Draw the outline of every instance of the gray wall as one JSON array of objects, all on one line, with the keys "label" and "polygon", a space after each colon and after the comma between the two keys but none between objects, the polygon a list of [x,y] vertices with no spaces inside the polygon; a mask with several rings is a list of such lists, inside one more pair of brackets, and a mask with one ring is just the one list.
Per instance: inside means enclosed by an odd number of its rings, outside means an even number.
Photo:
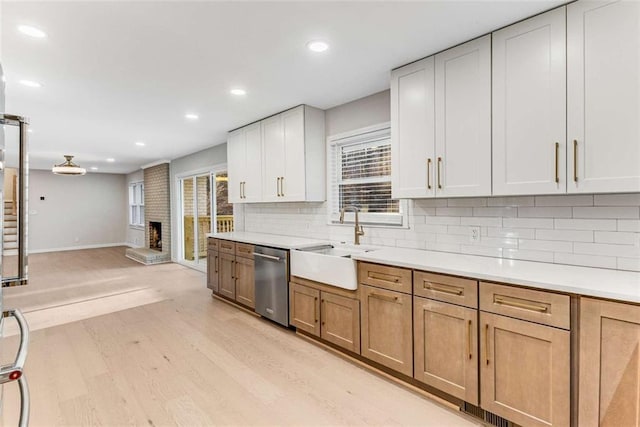
[{"label": "gray wall", "polygon": [[226,142],[183,157],[172,160],[170,164],[170,197],[171,201],[172,235],[172,260],[177,261],[178,245],[177,241],[181,234],[178,229],[180,223],[179,213],[177,205],[177,196],[176,192],[177,188],[177,176],[183,174],[194,172],[198,172],[206,168],[226,164],[227,162],[227,157]]},{"label": "gray wall", "polygon": [[386,90],[357,100],[328,109],[325,113],[325,129],[327,137],[346,132],[390,121],[390,91]]},{"label": "gray wall", "polygon": [[[89,174],[80,177],[58,176],[47,170],[29,170],[29,251],[33,252],[107,246],[124,244],[126,233],[126,210],[122,208],[127,205],[126,176],[119,174]],[[40,200],[41,195],[45,197],[44,201]]]},{"label": "gray wall", "polygon": [[144,175],[141,169],[126,175],[125,191],[127,196],[124,222],[126,229],[126,243],[132,247],[141,247],[145,246],[145,232],[144,227],[137,227],[129,226],[128,199],[128,187],[131,182],[144,182]]}]

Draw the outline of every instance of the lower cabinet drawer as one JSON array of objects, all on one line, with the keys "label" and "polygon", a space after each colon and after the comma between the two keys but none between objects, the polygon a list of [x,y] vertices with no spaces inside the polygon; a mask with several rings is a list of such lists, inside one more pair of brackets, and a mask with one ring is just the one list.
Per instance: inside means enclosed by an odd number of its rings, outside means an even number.
[{"label": "lower cabinet drawer", "polygon": [[224,240],[220,240],[219,238],[218,243],[218,248],[219,252],[226,253],[231,255],[235,255],[235,247],[236,243],[232,241]]},{"label": "lower cabinet drawer", "polygon": [[362,325],[361,352],[362,356],[396,371],[408,376],[413,376],[412,296],[403,293],[361,285],[361,292],[360,296]]},{"label": "lower cabinet drawer", "polygon": [[478,344],[477,329],[478,311],[473,309],[414,296],[414,378],[419,381],[473,404],[478,406]]},{"label": "lower cabinet drawer", "polygon": [[556,328],[485,312],[480,312],[480,362],[481,408],[524,426],[545,427],[570,425],[570,332]]}]

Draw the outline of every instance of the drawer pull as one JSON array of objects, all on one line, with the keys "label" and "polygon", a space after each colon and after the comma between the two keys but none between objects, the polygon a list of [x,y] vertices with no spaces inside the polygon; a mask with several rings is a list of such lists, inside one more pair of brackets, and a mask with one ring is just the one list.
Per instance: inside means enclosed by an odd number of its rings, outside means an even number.
[{"label": "drawer pull", "polygon": [[432,291],[445,293],[458,296],[462,296],[464,292],[463,289],[445,285],[438,285],[424,280],[425,288]]},{"label": "drawer pull", "polygon": [[548,306],[539,305],[526,303],[510,300],[506,300],[495,295],[494,299],[494,303],[517,308],[544,313],[548,312]]},{"label": "drawer pull", "polygon": [[397,302],[399,298],[396,296],[391,296],[380,294],[375,293],[371,293],[370,296],[376,298],[392,302]]},{"label": "drawer pull", "polygon": [[229,246],[222,244],[221,243],[221,247],[225,249],[231,249],[234,247],[230,246]]},{"label": "drawer pull", "polygon": [[400,278],[382,274],[378,274],[374,272],[368,272],[368,277],[372,279],[379,280],[387,282],[395,283],[399,283]]},{"label": "drawer pull", "polygon": [[472,321],[468,319],[468,328],[467,345],[467,349],[468,357],[471,361],[472,357],[472,352],[471,348],[472,344]]}]

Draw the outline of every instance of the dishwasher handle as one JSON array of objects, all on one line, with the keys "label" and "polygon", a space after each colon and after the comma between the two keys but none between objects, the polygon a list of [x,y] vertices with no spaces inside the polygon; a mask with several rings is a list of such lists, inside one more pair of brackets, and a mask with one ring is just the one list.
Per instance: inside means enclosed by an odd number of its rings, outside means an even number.
[{"label": "dishwasher handle", "polygon": [[269,255],[253,252],[253,255],[256,256],[267,259],[272,260],[278,262],[283,260],[282,258],[275,256]]}]

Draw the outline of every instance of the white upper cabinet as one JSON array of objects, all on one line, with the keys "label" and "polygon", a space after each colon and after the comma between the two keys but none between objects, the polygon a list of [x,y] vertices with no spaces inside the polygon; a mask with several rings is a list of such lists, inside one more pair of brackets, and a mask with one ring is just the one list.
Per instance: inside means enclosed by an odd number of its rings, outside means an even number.
[{"label": "white upper cabinet", "polygon": [[324,201],[326,197],[325,159],[326,155],[324,132],[324,111],[303,105],[273,116],[229,133],[227,146],[229,185],[229,198],[232,203],[298,201]]},{"label": "white upper cabinet", "polygon": [[434,178],[436,196],[448,197],[463,196],[491,196],[491,36],[488,35],[435,55],[435,159]]},{"label": "white upper cabinet", "polygon": [[569,146],[567,163],[569,192],[640,192],[640,2],[634,1],[580,1],[567,5],[568,138]]},{"label": "white upper cabinet", "polygon": [[322,201],[326,199],[325,184],[325,167],[326,152],[324,136],[324,111],[303,105],[284,112],[262,121],[263,147],[263,168],[265,172],[263,184],[263,201],[267,202],[296,201]]},{"label": "white upper cabinet", "polygon": [[391,100],[392,194],[393,198],[408,198],[431,197],[435,196],[435,186],[433,173],[435,165],[434,62],[434,57],[429,57],[393,71],[391,75]]},{"label": "white upper cabinet", "polygon": [[566,8],[562,7],[505,28],[493,33],[493,189],[493,195],[549,194],[566,192]]},{"label": "white upper cabinet", "polygon": [[260,123],[255,123],[229,133],[227,143],[228,171],[228,180],[229,201],[232,203],[241,203],[261,201],[262,196],[261,128]]}]

